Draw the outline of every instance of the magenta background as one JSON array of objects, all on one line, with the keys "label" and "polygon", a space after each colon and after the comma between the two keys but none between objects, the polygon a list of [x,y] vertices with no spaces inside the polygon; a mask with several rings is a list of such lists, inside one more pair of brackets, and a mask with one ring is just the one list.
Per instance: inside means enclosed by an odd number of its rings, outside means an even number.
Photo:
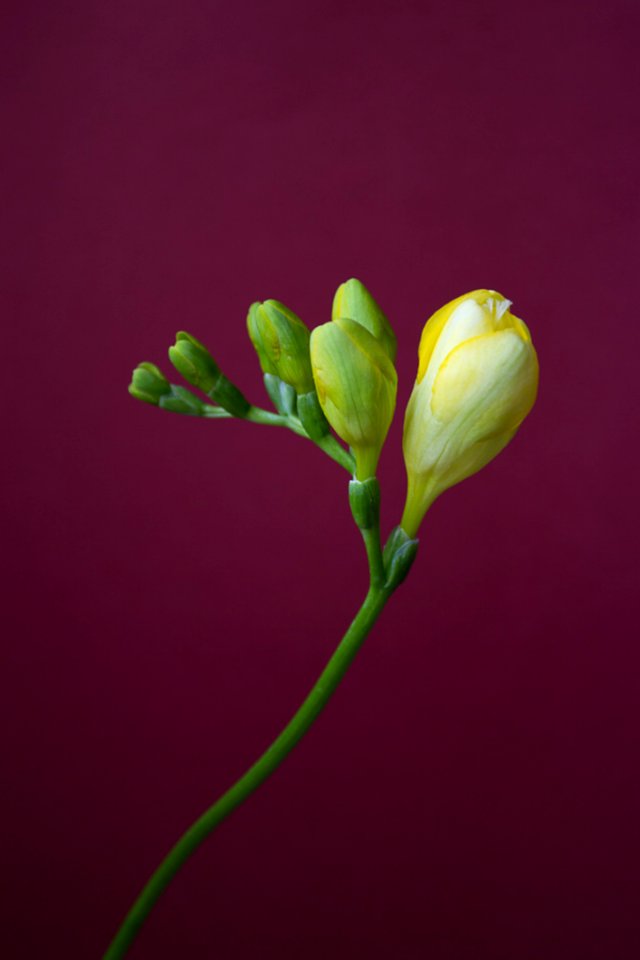
[{"label": "magenta background", "polygon": [[131,367],[142,358],[162,362],[175,330],[184,327],[208,343],[225,369],[260,403],[261,380],[243,323],[253,299],[278,296],[313,325],[327,320],[334,287],[352,274],[366,281],[388,311],[399,337],[400,404],[381,468],[386,528],[397,521],[405,491],[399,437],[422,325],[433,309],[470,288],[492,285],[510,297],[533,331],[542,366],[539,404],[510,448],[484,472],[438,501],[423,529],[420,558],[320,723],[272,781],[208,843],[171,888],[132,953],[132,958],[470,960],[619,960],[639,955],[639,659],[632,586],[637,576],[638,359],[637,12],[636,3],[186,2],[5,5],[1,60],[4,130],[2,289],[6,507],[3,724],[3,957],[98,958],[144,879],[182,829],[254,759],[298,705],[356,609],[366,584],[363,551],[348,515],[344,473],[295,436],[249,425],[181,419],[135,403],[125,393]]}]

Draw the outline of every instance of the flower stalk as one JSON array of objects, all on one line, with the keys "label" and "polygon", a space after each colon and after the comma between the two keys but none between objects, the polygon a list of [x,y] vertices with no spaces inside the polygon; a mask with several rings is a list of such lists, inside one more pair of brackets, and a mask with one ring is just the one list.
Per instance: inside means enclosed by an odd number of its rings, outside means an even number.
[{"label": "flower stalk", "polygon": [[125,956],[147,918],[174,877],[211,833],[273,774],[311,727],[331,698],[381,613],[395,587],[385,583],[383,558],[379,528],[379,491],[370,498],[367,491],[369,506],[364,528],[360,527],[365,543],[369,563],[370,585],[362,605],[341,641],[304,702],[288,724],[262,755],[179,839],[150,878],[131,908],[102,960],[120,960]]},{"label": "flower stalk", "polygon": [[403,448],[408,481],[407,497],[401,523],[392,530],[383,551],[380,534],[380,488],[375,474],[394,413],[397,393],[396,337],[384,312],[361,282],[352,278],[336,290],[331,321],[310,331],[295,313],[275,299],[251,304],[246,327],[263,372],[266,391],[276,412],[253,405],[222,371],[204,344],[181,330],[169,352],[170,361],[187,382],[205,395],[206,401],[182,386],[171,384],[156,365],[144,362],[135,369],[129,391],[136,399],[169,411],[209,419],[235,418],[262,425],[284,427],[313,443],[350,473],[349,501],[353,518],[363,538],[369,570],[369,588],[360,609],[300,709],[259,759],[183,834],[145,885],[105,954],[104,960],[123,958],[168,885],[205,839],[273,774],[314,723],[334,693],[393,592],[401,585],[412,567],[418,548],[416,534],[427,509],[443,491],[476,472],[506,446],[535,402],[538,378],[538,363],[527,326],[510,312],[511,303],[493,290],[477,290],[446,305],[427,321],[420,341],[418,374],[405,416]]}]

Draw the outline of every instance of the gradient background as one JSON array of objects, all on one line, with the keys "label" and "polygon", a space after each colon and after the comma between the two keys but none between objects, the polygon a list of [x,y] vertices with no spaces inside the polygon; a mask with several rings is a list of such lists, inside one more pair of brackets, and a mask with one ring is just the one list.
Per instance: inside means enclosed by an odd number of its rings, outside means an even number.
[{"label": "gradient background", "polygon": [[98,958],[140,886],[177,835],[256,757],[297,707],[359,605],[366,584],[363,550],[348,513],[345,475],[315,449],[283,430],[179,418],[136,403],[125,392],[132,366],[143,358],[163,363],[176,328],[201,337],[250,397],[262,402],[261,378],[243,323],[254,298],[280,297],[313,325],[328,320],[334,287],[353,274],[369,285],[391,318],[399,337],[400,407],[381,465],[385,528],[397,522],[405,490],[399,437],[422,325],[434,308],[468,289],[491,285],[511,297],[534,333],[542,370],[539,404],[510,448],[478,476],[445,495],[429,515],[414,573],[389,607],[325,716],[282,770],[206,845],[170,889],[131,954],[137,959],[474,960],[624,960],[640,955],[639,654],[632,591],[637,574],[638,360],[638,5],[633,2],[171,2],[6,4],[1,56],[3,105],[3,369],[5,480],[3,739],[3,958]]}]

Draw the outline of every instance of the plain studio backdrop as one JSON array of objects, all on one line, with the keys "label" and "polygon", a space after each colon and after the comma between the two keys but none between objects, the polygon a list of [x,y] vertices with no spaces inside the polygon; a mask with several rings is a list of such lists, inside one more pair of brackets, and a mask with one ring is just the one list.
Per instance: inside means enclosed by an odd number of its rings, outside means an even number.
[{"label": "plain studio backdrop", "polygon": [[512,444],[483,472],[441,497],[426,519],[412,576],[393,599],[326,713],[277,775],[210,839],[170,888],[132,951],[132,960],[422,960],[629,960],[640,953],[638,616],[631,591],[637,578],[638,356],[638,4],[633,2],[288,2],[77,2],[5,3],[0,43],[3,138],[3,552],[3,958],[98,958],[141,885],[177,836],[260,753],[299,704],[358,607],[367,583],[364,552],[347,507],[346,474],[309,444],[283,430],[178,417],[135,402],[126,394],[131,368],[142,359],[162,364],[178,328],[200,337],[250,398],[264,403],[260,372],[245,330],[246,307],[255,299],[280,298],[312,326],[329,320],[333,289],[351,275],[364,280],[385,309],[399,337],[399,403],[380,469],[385,532],[399,520],[404,493],[401,429],[423,323],[445,301],[479,286],[499,289],[531,328],[542,366],[539,402]]}]

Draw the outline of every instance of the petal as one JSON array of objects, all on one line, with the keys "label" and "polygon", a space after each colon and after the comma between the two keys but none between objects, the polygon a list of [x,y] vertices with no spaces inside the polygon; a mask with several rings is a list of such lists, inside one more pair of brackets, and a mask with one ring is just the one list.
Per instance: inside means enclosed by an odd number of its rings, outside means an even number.
[{"label": "petal", "polygon": [[538,367],[536,355],[530,343],[514,330],[504,330],[476,337],[461,344],[450,353],[440,369],[434,382],[431,403],[432,413],[443,424],[459,418],[469,421],[467,429],[473,424],[474,440],[514,428],[522,421],[533,405],[537,391]]},{"label": "petal", "polygon": [[468,293],[453,300],[434,313],[424,327],[419,346],[419,365],[417,377],[419,383],[424,376],[430,363],[433,354],[445,327],[452,316],[463,303],[469,301],[481,307],[495,292],[481,289]]}]

